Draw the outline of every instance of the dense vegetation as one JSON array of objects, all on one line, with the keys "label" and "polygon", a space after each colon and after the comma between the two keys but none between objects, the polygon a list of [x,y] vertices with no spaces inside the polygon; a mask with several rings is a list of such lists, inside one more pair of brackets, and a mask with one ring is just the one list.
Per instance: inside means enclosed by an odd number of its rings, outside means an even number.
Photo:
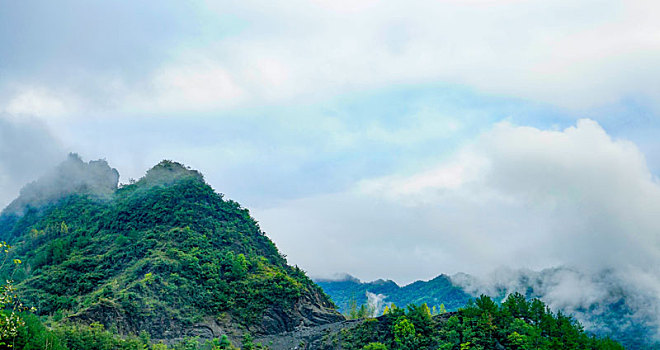
[{"label": "dense vegetation", "polygon": [[25,303],[36,307],[36,314],[45,318],[48,325],[66,321],[99,322],[114,333],[133,334],[145,331],[157,338],[169,332],[174,338],[185,335],[172,333],[210,317],[215,322],[249,330],[257,329],[266,310],[289,310],[300,298],[312,295],[328,306],[333,306],[323,292],[299,268],[289,266],[247,211],[234,201],[226,200],[203,181],[202,175],[173,162],[163,161],[135,183],[121,187],[109,196],[100,196],[83,191],[68,194],[42,207],[27,206],[22,214],[6,213],[0,217],[0,239],[8,241],[15,246],[9,259],[18,258],[24,262],[19,270],[4,268],[2,274],[3,280],[12,273],[16,287]]},{"label": "dense vegetation", "polygon": [[587,335],[578,322],[560,312],[554,314],[538,298],[528,302],[523,295],[515,293],[509,296],[500,306],[486,296],[481,296],[457,312],[432,317],[430,310],[424,303],[420,306],[409,305],[406,309],[394,307],[388,310],[382,317],[369,319],[352,329],[343,331],[327,340],[329,344],[328,348],[339,345],[344,349],[351,350],[365,349],[376,350],[390,349],[407,350],[420,349],[465,350],[498,349],[525,350],[618,349],[624,349],[621,345],[609,339],[599,339]]}]

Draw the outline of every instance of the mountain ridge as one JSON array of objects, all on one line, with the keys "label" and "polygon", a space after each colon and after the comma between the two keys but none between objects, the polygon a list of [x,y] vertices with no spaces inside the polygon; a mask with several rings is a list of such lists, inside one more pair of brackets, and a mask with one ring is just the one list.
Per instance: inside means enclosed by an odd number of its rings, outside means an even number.
[{"label": "mountain ridge", "polygon": [[335,280],[326,278],[315,278],[314,281],[323,288],[325,292],[331,296],[341,312],[347,313],[353,302],[358,305],[367,304],[369,299],[368,294],[382,295],[381,299],[384,303],[380,305],[372,305],[377,314],[383,311],[385,304],[392,303],[401,306],[412,304],[419,305],[425,303],[431,308],[439,309],[443,307],[449,311],[454,311],[463,306],[473,297],[454,285],[447,275],[440,275],[428,281],[415,281],[406,285],[402,286],[391,280],[381,279],[369,282],[364,282],[346,273]]}]

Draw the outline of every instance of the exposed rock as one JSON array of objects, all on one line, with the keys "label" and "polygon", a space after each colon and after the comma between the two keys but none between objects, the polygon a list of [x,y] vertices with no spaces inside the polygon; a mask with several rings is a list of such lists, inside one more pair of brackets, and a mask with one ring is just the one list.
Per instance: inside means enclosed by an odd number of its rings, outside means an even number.
[{"label": "exposed rock", "polygon": [[262,334],[266,335],[292,331],[301,327],[313,327],[325,324],[339,322],[345,320],[344,316],[339,313],[328,302],[323,299],[317,291],[313,291],[302,296],[295,304],[293,308],[286,310],[279,308],[269,308],[264,314],[261,326],[255,330],[257,334]]}]

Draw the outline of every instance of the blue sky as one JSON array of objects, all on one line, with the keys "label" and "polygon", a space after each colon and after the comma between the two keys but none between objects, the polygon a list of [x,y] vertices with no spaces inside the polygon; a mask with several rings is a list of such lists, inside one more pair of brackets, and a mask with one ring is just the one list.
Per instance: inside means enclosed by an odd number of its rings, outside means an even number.
[{"label": "blue sky", "polygon": [[[320,277],[346,271],[365,279],[388,277],[401,282],[461,271],[479,273],[495,266],[541,268],[565,264],[597,269],[624,262],[642,271],[658,262],[660,248],[654,216],[660,208],[656,176],[660,171],[660,65],[660,7],[649,1],[456,0],[404,2],[369,0],[339,1],[318,0],[281,2],[163,1],[92,3],[85,1],[2,1],[0,7],[0,204],[7,205],[23,185],[65,158],[67,152],[77,152],[87,159],[104,158],[121,173],[123,182],[139,177],[161,159],[175,159],[203,172],[211,186],[248,207],[291,262]],[[612,258],[603,260],[584,251],[596,248]]]}]

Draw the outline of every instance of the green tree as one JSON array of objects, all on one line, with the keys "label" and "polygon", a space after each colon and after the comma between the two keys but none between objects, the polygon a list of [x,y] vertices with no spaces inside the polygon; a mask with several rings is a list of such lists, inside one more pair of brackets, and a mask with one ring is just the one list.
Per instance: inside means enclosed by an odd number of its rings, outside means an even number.
[{"label": "green tree", "polygon": [[403,350],[416,350],[416,336],[415,327],[413,323],[405,317],[400,317],[397,321],[393,326],[392,332],[394,336],[394,341],[396,345],[396,349]]},{"label": "green tree", "polygon": [[223,334],[220,339],[219,344],[219,349],[225,350],[228,349],[232,349],[233,347],[227,336]]},{"label": "green tree", "polygon": [[366,345],[361,349],[363,350],[388,350],[387,346],[379,342],[373,342]]},{"label": "green tree", "polygon": [[254,346],[253,340],[251,334],[247,333],[246,332],[243,336],[242,343],[242,349],[245,350],[251,350],[255,349],[255,344]]}]

